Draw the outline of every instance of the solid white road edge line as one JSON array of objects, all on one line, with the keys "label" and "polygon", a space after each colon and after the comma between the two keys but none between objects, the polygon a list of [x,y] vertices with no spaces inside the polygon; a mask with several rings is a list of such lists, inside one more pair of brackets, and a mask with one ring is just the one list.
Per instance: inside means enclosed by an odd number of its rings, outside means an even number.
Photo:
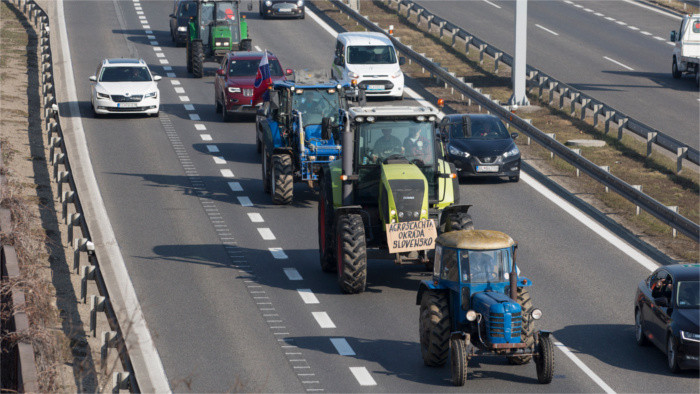
[{"label": "solid white road edge line", "polygon": [[647,9],[649,10],[677,20],[681,20],[683,18],[681,17],[662,10],[642,4],[636,1],[628,0],[621,0],[623,1],[630,4],[643,8]]},{"label": "solid white road edge line", "polygon": [[582,370],[596,383],[607,393],[612,394],[616,392],[609,386],[596,374],[565,346],[561,342],[555,341],[554,344],[570,359]]},{"label": "solid white road edge line", "polygon": [[486,3],[496,8],[501,9],[502,7],[492,2],[487,0],[482,0]]},{"label": "solid white road edge line", "polygon": [[571,204],[555,194],[529,175],[525,173],[521,172],[521,179],[535,190],[551,201],[580,222],[614,246],[644,267],[651,271],[659,267],[656,263],[635,249],[597,222],[587,216]]},{"label": "solid white road edge line", "polygon": [[79,109],[63,5],[63,0],[58,0],[56,5],[61,47],[61,60],[58,65],[65,75],[66,90],[69,102],[68,115],[64,120],[70,118],[72,129],[65,130],[64,136],[68,145],[74,145],[77,156],[72,157],[73,176],[78,189],[84,193],[81,200],[86,220],[91,231],[92,241],[96,246],[95,251],[101,264],[100,269],[105,277],[113,279],[105,281],[111,298],[111,304],[120,322],[129,324],[124,340],[132,362],[140,391],[163,393],[171,391],[165,371],[147,324],[123,259],[96,180],[89,154]]}]

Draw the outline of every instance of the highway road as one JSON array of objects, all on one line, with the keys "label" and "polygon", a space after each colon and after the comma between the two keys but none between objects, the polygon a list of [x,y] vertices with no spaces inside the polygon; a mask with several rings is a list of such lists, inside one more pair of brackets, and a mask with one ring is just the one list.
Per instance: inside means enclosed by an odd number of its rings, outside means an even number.
[{"label": "highway road", "polygon": [[[678,81],[671,77],[671,55],[673,47],[669,41],[670,30],[679,30],[680,17],[643,6],[633,0],[606,1],[602,0],[578,0],[552,1],[530,0],[528,4],[528,64],[614,107],[628,115],[695,148],[700,147],[700,97],[696,86],[689,75]],[[515,1],[453,1],[415,1],[421,6],[463,28],[478,37],[508,53],[514,54],[514,23]]]},{"label": "highway road", "polygon": [[[173,390],[197,392],[251,391],[274,392],[328,391],[339,392],[461,392],[449,383],[449,368],[433,369],[422,365],[418,339],[418,308],[415,301],[418,280],[427,276],[419,266],[398,267],[386,261],[370,261],[367,292],[359,295],[340,295],[334,276],[322,273],[318,261],[315,193],[302,183],[295,186],[295,202],[289,206],[273,206],[261,187],[259,157],[255,151],[253,118],[223,124],[213,110],[213,64],[204,79],[189,78],[185,68],[185,49],[172,47],[168,29],[169,1],[72,1],[64,1],[73,66],[80,108],[94,170],[127,267]],[[534,365],[509,366],[504,358],[473,358],[467,391],[528,392],[697,392],[697,372],[674,376],[666,371],[664,355],[652,348],[639,348],[634,344],[632,302],[636,283],[650,273],[638,262],[541,195],[537,185],[524,175],[520,183],[493,181],[464,182],[461,188],[462,200],[471,204],[476,227],[506,231],[519,242],[519,263],[524,275],[535,281],[531,293],[544,314],[537,327],[551,331],[558,342],[554,381],[548,387],[537,384]],[[94,119],[89,104],[89,79],[102,57],[143,57],[163,79],[160,83],[162,108],[160,118],[124,117]],[[254,45],[274,51],[286,68],[329,68],[334,46],[333,37],[308,14],[306,20],[260,20],[255,12],[247,14]]]}]

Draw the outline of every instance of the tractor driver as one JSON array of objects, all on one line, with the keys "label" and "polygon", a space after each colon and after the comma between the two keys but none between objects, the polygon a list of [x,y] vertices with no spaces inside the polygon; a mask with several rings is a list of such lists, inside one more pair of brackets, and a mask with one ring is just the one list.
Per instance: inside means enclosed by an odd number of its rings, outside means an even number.
[{"label": "tractor driver", "polygon": [[405,153],[410,160],[417,160],[423,163],[431,161],[430,153],[428,150],[429,145],[423,135],[422,135],[419,127],[409,127],[409,134],[404,141],[403,147]]},{"label": "tractor driver", "polygon": [[401,145],[401,141],[396,137],[392,135],[392,128],[382,128],[382,136],[375,142],[371,156],[373,162],[376,163],[379,157],[383,159],[388,157],[393,154],[399,154],[404,153],[404,149]]},{"label": "tractor driver", "polygon": [[470,280],[474,282],[485,282],[499,278],[499,267],[495,259],[489,254],[481,252],[470,253],[470,259],[471,275]]}]

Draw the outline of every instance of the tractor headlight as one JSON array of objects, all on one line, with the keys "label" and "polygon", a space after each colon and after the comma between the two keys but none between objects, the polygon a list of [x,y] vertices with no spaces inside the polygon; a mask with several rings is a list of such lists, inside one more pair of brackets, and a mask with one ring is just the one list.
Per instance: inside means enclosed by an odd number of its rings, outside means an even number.
[{"label": "tractor headlight", "polygon": [[520,152],[516,145],[510,150],[508,151],[503,154],[503,158],[513,157],[514,156],[518,155]]},{"label": "tractor headlight", "polygon": [[419,217],[419,212],[417,211],[414,212],[414,217],[417,218]]},{"label": "tractor headlight", "polygon": [[310,156],[308,157],[310,161],[316,161],[316,156]]},{"label": "tractor headlight", "polygon": [[272,5],[272,1],[268,0],[266,2],[265,0],[265,5],[269,7]]},{"label": "tractor headlight", "polygon": [[391,209],[393,210],[390,211],[390,215],[392,216],[396,215],[396,210]]},{"label": "tractor headlight", "polygon": [[179,26],[177,30],[180,32],[185,32],[187,31],[187,27],[185,26]]},{"label": "tractor headlight", "polygon": [[157,98],[157,91],[152,91],[154,92],[150,92],[145,95],[144,98]]},{"label": "tractor headlight", "polygon": [[470,153],[461,151],[452,145],[449,145],[448,148],[448,152],[453,155],[457,156],[461,156],[467,158],[468,158],[470,157]]},{"label": "tractor headlight", "polygon": [[242,90],[238,87],[228,87],[228,92],[233,93],[240,93],[241,91]]},{"label": "tractor headlight", "polygon": [[332,155],[328,157],[329,162],[330,161],[334,161],[336,158],[336,157]]},{"label": "tractor headlight", "polygon": [[398,215],[399,218],[403,218],[404,216],[404,212],[399,212]]},{"label": "tractor headlight", "polygon": [[477,313],[473,310],[469,310],[466,314],[466,319],[471,322],[475,321],[477,317]]},{"label": "tractor headlight", "polygon": [[110,99],[110,96],[108,94],[104,93],[96,92],[96,97],[100,99]]},{"label": "tractor headlight", "polygon": [[392,225],[394,223],[396,223],[396,219],[391,219],[391,221]]},{"label": "tractor headlight", "polygon": [[539,320],[542,316],[542,311],[539,309],[534,309],[531,313],[532,318],[535,320]]},{"label": "tractor headlight", "polygon": [[303,0],[298,0],[296,4],[298,7],[302,7],[304,4]]},{"label": "tractor headlight", "polygon": [[366,121],[370,123],[373,123],[375,121],[375,117],[373,116],[368,116],[367,118],[366,116]]},{"label": "tractor headlight", "polygon": [[222,46],[222,42],[220,41],[216,41],[215,44],[215,46]]}]

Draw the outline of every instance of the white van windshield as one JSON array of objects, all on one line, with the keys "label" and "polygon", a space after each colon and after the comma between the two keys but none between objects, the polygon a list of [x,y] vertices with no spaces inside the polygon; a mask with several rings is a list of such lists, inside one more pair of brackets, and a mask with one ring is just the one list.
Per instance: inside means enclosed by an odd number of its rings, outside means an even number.
[{"label": "white van windshield", "polygon": [[347,64],[393,64],[397,62],[393,46],[349,46],[348,49]]}]

